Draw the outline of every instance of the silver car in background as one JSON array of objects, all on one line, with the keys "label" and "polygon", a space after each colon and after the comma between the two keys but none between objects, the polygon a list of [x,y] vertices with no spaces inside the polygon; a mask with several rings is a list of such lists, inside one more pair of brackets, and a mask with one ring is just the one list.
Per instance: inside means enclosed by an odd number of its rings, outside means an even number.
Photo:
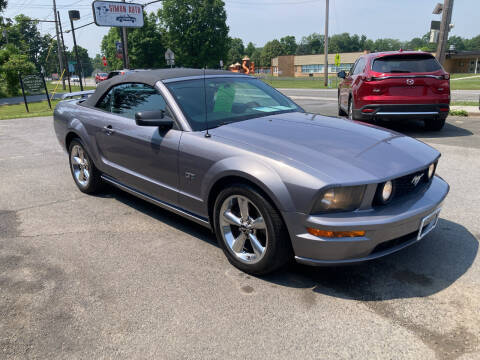
[{"label": "silver car in background", "polygon": [[249,76],[222,71],[186,69],[166,69],[130,73],[102,82],[88,98],[61,101],[54,111],[54,126],[59,142],[68,152],[72,175],[79,189],[87,194],[98,191],[103,183],[108,183],[212,229],[229,262],[247,273],[262,274],[276,270],[293,258],[300,263],[312,265],[351,264],[380,257],[395,252],[420,240],[435,227],[442,204],[449,190],[448,184],[435,174],[440,153],[428,145],[393,131],[353,121],[306,113],[291,100],[261,81]]}]

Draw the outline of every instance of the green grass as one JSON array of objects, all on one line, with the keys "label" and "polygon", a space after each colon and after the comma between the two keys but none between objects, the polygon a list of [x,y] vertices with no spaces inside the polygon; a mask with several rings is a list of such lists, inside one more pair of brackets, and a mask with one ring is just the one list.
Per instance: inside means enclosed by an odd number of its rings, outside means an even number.
[{"label": "green grass", "polygon": [[[47,82],[47,88],[49,92],[50,93],[54,91],[55,87],[57,87],[56,93],[70,92],[69,91],[68,82],[66,82],[66,88],[64,91],[61,83],[57,85],[51,82]],[[82,91],[81,90],[79,85],[73,85],[73,83],[71,83],[71,88],[72,92]],[[84,90],[91,90],[95,89],[95,86],[84,86]]]},{"label": "green grass", "polygon": [[52,111],[48,106],[48,102],[46,101],[39,102],[33,103],[28,104],[30,112],[27,113],[26,109],[24,104],[8,105],[4,105],[0,106],[0,120],[19,118],[34,117],[45,116],[49,116],[53,115],[53,109],[60,100],[52,100]]},{"label": "green grass", "polygon": [[[450,82],[451,90],[480,90],[480,74],[467,74],[463,73],[461,74],[451,74],[451,78],[452,80]],[[463,79],[463,78],[467,77],[476,76],[478,75],[479,77]],[[455,79],[462,79],[460,80],[453,80]]]},{"label": "green grass", "polygon": [[450,105],[453,106],[479,106],[479,101],[452,101]]}]

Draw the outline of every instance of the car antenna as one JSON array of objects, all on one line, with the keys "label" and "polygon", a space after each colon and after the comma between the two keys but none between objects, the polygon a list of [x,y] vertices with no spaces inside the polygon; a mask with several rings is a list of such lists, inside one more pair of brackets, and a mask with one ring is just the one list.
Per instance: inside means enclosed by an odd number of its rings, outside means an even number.
[{"label": "car antenna", "polygon": [[206,138],[210,138],[212,136],[209,134],[208,121],[208,117],[207,100],[206,83],[205,66],[203,69],[203,76],[204,96],[205,113],[205,117],[206,131],[205,136]]}]

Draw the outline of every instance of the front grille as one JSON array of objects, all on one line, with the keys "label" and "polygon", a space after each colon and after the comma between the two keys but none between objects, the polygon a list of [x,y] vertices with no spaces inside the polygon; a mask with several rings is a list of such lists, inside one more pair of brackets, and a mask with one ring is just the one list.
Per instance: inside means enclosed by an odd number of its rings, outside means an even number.
[{"label": "front grille", "polygon": [[[423,189],[427,186],[429,182],[428,177],[428,169],[420,171],[393,180],[395,190],[394,197],[395,198],[409,194],[413,192],[419,191]],[[417,181],[419,182],[415,182],[416,179],[421,179]]]},{"label": "front grille", "polygon": [[398,238],[383,242],[377,245],[370,254],[373,254],[389,250],[402,245],[416,238],[418,231],[416,231]]},{"label": "front grille", "polygon": [[[394,179],[392,179],[394,191],[391,200],[387,203],[390,203],[402,198],[405,196],[410,195],[426,190],[431,183],[431,179],[428,179],[428,167],[422,170]],[[377,188],[373,203],[374,206],[378,206],[387,205],[382,202],[381,197],[381,192],[383,188],[383,182]]]}]

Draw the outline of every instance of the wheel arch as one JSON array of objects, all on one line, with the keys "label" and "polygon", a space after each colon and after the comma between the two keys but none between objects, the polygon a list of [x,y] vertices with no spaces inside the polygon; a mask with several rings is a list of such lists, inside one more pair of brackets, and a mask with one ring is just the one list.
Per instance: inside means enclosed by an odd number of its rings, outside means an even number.
[{"label": "wheel arch", "polygon": [[207,209],[210,221],[212,219],[213,209],[216,198],[222,189],[233,183],[243,183],[252,186],[264,195],[279,212],[286,211],[294,211],[294,206],[293,201],[287,188],[275,170],[268,166],[257,162],[251,159],[231,158],[224,160],[212,167],[206,177],[204,184],[203,197],[206,201]]}]

